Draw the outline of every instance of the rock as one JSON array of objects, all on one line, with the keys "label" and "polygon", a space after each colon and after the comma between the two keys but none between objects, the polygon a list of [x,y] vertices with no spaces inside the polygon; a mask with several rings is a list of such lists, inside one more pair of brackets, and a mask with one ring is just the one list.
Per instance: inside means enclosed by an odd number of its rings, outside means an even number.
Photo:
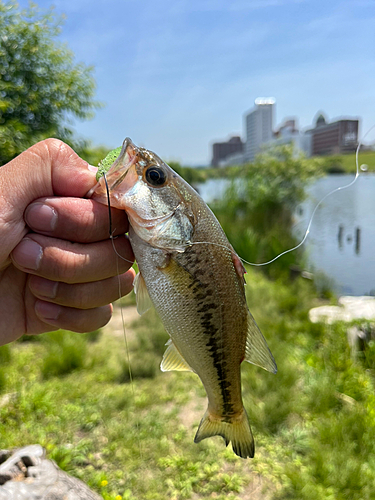
[{"label": "rock", "polygon": [[349,322],[356,319],[375,320],[375,298],[367,296],[353,297],[355,296],[344,296],[339,298],[339,306],[322,306],[314,308],[309,311],[309,320],[314,323],[323,322],[331,324],[337,321],[342,321]]},{"label": "rock", "polygon": [[46,459],[45,454],[45,450],[39,445],[32,445],[19,449],[12,453],[6,450],[0,450],[0,500],[103,500],[103,498],[96,493],[92,492],[83,482],[70,476],[59,468],[53,461]]},{"label": "rock", "polygon": [[375,324],[368,322],[366,322],[360,325],[355,325],[347,329],[347,336],[349,345],[353,356],[356,357],[357,353],[361,351],[365,351],[367,346],[370,341],[375,339]]},{"label": "rock", "polygon": [[312,280],[313,278],[313,274],[305,270],[301,270],[303,269],[299,266],[297,265],[290,265],[289,268],[290,274],[290,278],[293,280],[300,276],[306,279]]}]

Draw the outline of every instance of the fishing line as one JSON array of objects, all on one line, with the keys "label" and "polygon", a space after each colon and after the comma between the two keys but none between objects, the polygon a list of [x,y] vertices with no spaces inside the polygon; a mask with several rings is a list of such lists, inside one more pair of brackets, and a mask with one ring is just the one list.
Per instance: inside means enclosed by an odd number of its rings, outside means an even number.
[{"label": "fishing line", "polygon": [[[119,262],[118,257],[132,264],[133,262],[122,257],[117,251],[115,245],[112,229],[112,220],[110,200],[109,189],[105,173],[103,173],[106,189],[108,206],[109,216],[109,234],[113,249],[116,255],[116,269],[118,281],[118,290],[119,300],[122,296],[122,293],[120,275]],[[135,398],[134,381],[130,361],[130,354],[126,332],[125,320],[124,317],[123,308],[120,303],[120,309],[121,319],[124,337],[125,347],[127,359],[129,378],[132,390],[133,401],[135,405]],[[138,440],[140,455],[142,460],[142,452],[141,443],[140,439]],[[137,419],[136,424],[138,434],[139,436],[139,423]]]},{"label": "fishing line", "polygon": [[[321,204],[330,196],[335,193],[350,187],[356,182],[359,176],[359,163],[358,158],[360,149],[364,140],[367,136],[375,127],[375,124],[366,132],[356,149],[355,157],[356,171],[354,179],[349,183],[343,186],[337,187],[325,195],[316,205],[312,213],[305,232],[300,242],[295,246],[282,252],[270,260],[262,263],[258,263],[250,262],[239,256],[242,262],[255,267],[259,267],[268,265],[274,262],[286,254],[294,251],[301,247],[305,242],[310,232],[311,226],[317,211]],[[190,242],[187,244],[187,248],[193,245],[206,244],[217,246],[227,250],[232,251],[232,248],[218,243],[205,241],[199,242]],[[119,254],[114,247],[114,251],[118,257],[128,262],[130,262]],[[109,202],[109,192],[106,179],[104,174],[107,191],[108,204]],[[113,242],[112,235],[111,237]]]},{"label": "fishing line", "polygon": [[[112,218],[110,202],[110,198],[109,189],[105,173],[103,173],[104,181],[105,182],[107,199],[109,216],[109,233],[113,248],[116,255],[116,256],[129,263],[133,264],[133,261],[131,261],[123,257],[118,253],[114,243],[114,239],[117,238],[112,234],[115,232],[115,228],[112,232]],[[118,261],[116,261],[117,267],[117,271],[118,269]],[[121,289],[120,288],[120,292],[121,294]],[[118,274],[119,276],[119,271]]]},{"label": "fishing line", "polygon": [[105,173],[103,173],[104,180],[105,182],[107,198],[108,207],[109,215],[109,231],[110,239],[113,240],[112,229],[112,219],[110,202],[109,189]]},{"label": "fishing line", "polygon": [[[317,210],[322,203],[330,196],[335,193],[348,188],[352,186],[357,180],[359,176],[359,163],[358,158],[360,149],[364,140],[367,136],[375,127],[374,124],[366,133],[361,140],[358,145],[356,149],[355,157],[356,171],[354,179],[348,184],[334,189],[325,195],[316,205],[312,213],[309,221],[304,235],[301,241],[295,246],[289,249],[282,252],[272,259],[266,262],[260,263],[253,263],[246,260],[240,257],[241,261],[249,265],[258,267],[268,265],[274,262],[278,259],[284,255],[300,248],[305,242],[309,234],[312,223]],[[228,250],[232,251],[232,249],[220,244],[211,242],[192,242],[188,245],[205,244],[209,244],[224,248]]]},{"label": "fishing line", "polygon": [[130,260],[129,260],[120,255],[117,250],[115,246],[114,241],[117,237],[118,236],[115,236],[111,235],[110,238],[112,242],[113,249],[117,257],[128,263],[132,264],[135,262]]},{"label": "fishing line", "polygon": [[[107,181],[105,173],[103,173],[104,180],[106,186],[107,196],[109,220],[109,233],[112,244],[115,250],[112,231],[112,218],[110,205],[109,190]],[[57,483],[58,479],[58,478],[50,485],[46,487],[46,489],[41,498],[41,500],[44,500],[56,483]],[[121,307],[121,314],[124,334],[125,338],[126,350],[129,356],[127,342],[125,331],[125,325],[122,311]],[[119,298],[121,298],[121,286],[120,279],[118,279],[119,291]],[[119,270],[118,261],[116,258],[117,274],[119,276]],[[128,362],[129,366],[129,372],[130,380],[132,380],[130,369],[130,365]],[[134,391],[133,393],[133,399],[134,397]],[[117,253],[115,249],[116,255]]]}]

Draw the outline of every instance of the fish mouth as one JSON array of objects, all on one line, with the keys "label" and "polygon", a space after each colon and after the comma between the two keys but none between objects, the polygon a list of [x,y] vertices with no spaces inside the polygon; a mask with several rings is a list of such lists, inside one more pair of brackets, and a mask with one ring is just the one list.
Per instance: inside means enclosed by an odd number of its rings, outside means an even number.
[{"label": "fish mouth", "polygon": [[128,136],[124,141],[122,147],[120,154],[111,167],[106,176],[109,188],[110,191],[114,190],[120,183],[122,183],[133,165],[137,162],[138,158],[139,150],[134,144]]},{"label": "fish mouth", "polygon": [[103,174],[103,177],[99,179],[98,183],[86,193],[86,198],[96,197],[95,195],[101,195],[103,188],[106,189],[106,185],[107,183],[109,192],[112,192],[117,186],[123,182],[133,165],[136,164],[139,158],[139,150],[128,136],[123,142],[120,154],[119,155],[110,168],[107,173]]}]

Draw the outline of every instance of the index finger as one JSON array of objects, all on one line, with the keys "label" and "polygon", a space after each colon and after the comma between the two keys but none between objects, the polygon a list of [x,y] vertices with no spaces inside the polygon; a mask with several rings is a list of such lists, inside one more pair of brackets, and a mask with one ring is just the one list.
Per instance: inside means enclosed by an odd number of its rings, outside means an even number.
[{"label": "index finger", "polygon": [[116,209],[111,209],[112,226],[110,229],[108,207],[90,199],[86,199],[66,197],[46,197],[36,200],[27,207],[24,217],[27,225],[34,231],[45,235],[80,243],[84,243],[101,241],[109,238],[111,230],[113,235],[119,235],[128,232],[128,222],[125,211]]}]

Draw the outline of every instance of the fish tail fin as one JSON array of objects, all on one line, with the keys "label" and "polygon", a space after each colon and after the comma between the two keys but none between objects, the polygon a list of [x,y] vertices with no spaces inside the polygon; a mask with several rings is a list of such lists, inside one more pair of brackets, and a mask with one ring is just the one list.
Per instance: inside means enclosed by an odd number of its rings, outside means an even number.
[{"label": "fish tail fin", "polygon": [[207,410],[201,421],[195,437],[194,442],[197,443],[204,439],[212,436],[219,435],[223,437],[227,445],[231,442],[234,453],[243,458],[253,458],[255,448],[254,441],[247,414],[244,408],[241,414],[231,419],[231,421],[226,421],[222,418],[215,417]]}]

